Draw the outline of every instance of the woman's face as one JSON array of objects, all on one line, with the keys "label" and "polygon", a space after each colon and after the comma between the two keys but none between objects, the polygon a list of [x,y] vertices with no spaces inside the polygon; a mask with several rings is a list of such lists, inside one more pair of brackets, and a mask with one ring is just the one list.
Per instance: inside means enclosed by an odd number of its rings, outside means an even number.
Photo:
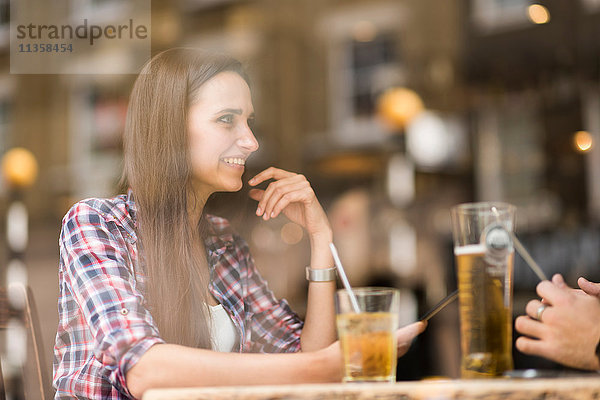
[{"label": "woman's face", "polygon": [[212,193],[219,191],[236,191],[241,189],[242,184],[241,178],[246,160],[250,154],[258,149],[258,143],[250,128],[254,118],[254,111],[251,98],[250,90],[245,80],[238,73],[227,71],[218,74],[202,85],[198,91],[195,101],[190,107],[188,118],[188,132],[192,167],[195,187],[206,198]]}]

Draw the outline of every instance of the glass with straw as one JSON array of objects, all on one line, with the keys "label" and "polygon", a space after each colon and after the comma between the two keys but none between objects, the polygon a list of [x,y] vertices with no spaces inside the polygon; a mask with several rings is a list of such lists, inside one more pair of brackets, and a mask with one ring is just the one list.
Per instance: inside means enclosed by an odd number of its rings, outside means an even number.
[{"label": "glass with straw", "polygon": [[396,374],[397,350],[395,332],[398,327],[398,319],[400,303],[400,295],[399,290],[391,288],[366,287],[362,288],[351,288],[333,244],[330,244],[331,250],[340,276],[346,289],[336,291],[336,319],[344,366],[343,382],[395,382]]}]

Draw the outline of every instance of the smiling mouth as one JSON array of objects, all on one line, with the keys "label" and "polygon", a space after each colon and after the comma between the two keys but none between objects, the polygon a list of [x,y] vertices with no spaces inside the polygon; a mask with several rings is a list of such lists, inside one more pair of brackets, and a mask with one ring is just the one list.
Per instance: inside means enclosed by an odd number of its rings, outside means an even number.
[{"label": "smiling mouth", "polygon": [[241,158],[225,158],[221,160],[228,164],[233,165],[245,166],[245,159]]}]

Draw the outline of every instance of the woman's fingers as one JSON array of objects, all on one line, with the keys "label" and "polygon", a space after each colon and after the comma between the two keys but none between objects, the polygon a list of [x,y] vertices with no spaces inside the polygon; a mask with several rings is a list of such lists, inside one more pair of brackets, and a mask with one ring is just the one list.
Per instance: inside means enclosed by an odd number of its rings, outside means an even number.
[{"label": "woman's fingers", "polygon": [[404,355],[409,348],[411,343],[414,338],[424,331],[427,326],[427,322],[423,321],[419,321],[406,326],[397,330],[396,331],[396,341],[397,345],[398,357]]},{"label": "woman's fingers", "polygon": [[296,202],[303,202],[308,200],[315,195],[307,181],[305,182],[282,187],[282,189],[275,193],[270,197],[268,202],[265,206],[265,213],[270,218],[274,218],[278,216],[280,212],[286,208],[290,204]]},{"label": "woman's fingers", "polygon": [[253,200],[260,201],[264,195],[265,191],[261,189],[252,189],[249,191],[249,195]]},{"label": "woman's fingers", "polygon": [[278,180],[294,176],[296,174],[291,172],[280,169],[274,167],[270,167],[262,171],[249,180],[249,185],[253,186],[257,185],[269,179],[274,179]]},{"label": "woman's fingers", "polygon": [[404,343],[400,344],[400,342],[397,347],[397,357],[402,357],[410,348],[410,343]]},{"label": "woman's fingers", "polygon": [[[313,192],[308,181],[301,175],[292,174],[292,176],[270,183],[259,202],[257,209],[257,215],[262,216],[266,220],[275,216],[284,208],[280,208],[276,214],[273,214],[275,205],[280,201],[282,197],[294,191],[305,191],[305,195]],[[299,200],[298,196],[296,196],[295,202]],[[307,188],[311,192],[306,192]]]},{"label": "woman's fingers", "polygon": [[307,233],[313,237],[321,237],[326,238],[331,236],[331,229],[326,215],[318,201],[314,191],[309,182],[303,175],[290,172],[271,167],[257,175],[248,182],[252,185],[256,185],[269,179],[273,179],[263,192],[251,191],[250,197],[258,201],[256,214],[266,220],[277,217],[282,211],[289,220],[298,224],[307,230]]}]

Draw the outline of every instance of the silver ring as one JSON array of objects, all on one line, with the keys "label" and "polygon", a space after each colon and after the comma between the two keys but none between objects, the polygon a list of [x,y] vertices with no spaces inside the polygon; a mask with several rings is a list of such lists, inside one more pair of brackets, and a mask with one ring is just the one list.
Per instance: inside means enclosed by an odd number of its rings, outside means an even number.
[{"label": "silver ring", "polygon": [[548,306],[548,305],[542,303],[538,308],[537,311],[536,316],[536,320],[537,320],[541,322],[542,315],[545,310]]}]

